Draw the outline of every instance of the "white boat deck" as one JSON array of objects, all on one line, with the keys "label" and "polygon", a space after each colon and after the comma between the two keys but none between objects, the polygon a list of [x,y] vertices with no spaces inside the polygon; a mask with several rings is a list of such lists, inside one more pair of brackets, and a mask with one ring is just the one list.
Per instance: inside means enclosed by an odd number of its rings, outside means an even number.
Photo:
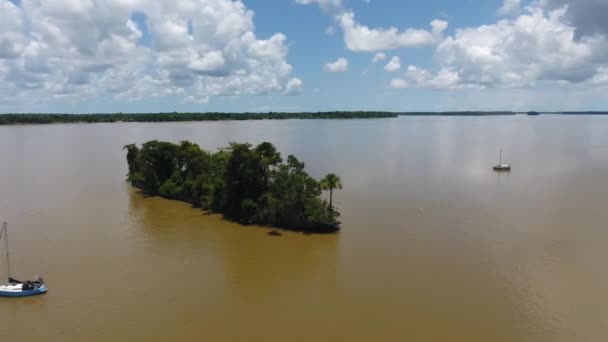
[{"label": "white boat deck", "polygon": [[21,292],[23,284],[16,284],[14,285],[0,285],[0,292]]}]

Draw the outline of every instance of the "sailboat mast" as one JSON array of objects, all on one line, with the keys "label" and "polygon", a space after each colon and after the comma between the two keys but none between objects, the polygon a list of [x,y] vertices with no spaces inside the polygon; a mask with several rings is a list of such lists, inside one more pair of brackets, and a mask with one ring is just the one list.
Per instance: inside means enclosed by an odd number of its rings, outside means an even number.
[{"label": "sailboat mast", "polygon": [[502,165],[502,150],[501,148],[499,155],[499,164],[498,164],[499,166]]},{"label": "sailboat mast", "polygon": [[9,281],[10,283],[11,275],[11,268],[9,248],[8,237],[7,226],[7,222],[4,222],[0,231],[0,239],[4,234],[5,244],[6,254],[7,266],[7,270]]}]

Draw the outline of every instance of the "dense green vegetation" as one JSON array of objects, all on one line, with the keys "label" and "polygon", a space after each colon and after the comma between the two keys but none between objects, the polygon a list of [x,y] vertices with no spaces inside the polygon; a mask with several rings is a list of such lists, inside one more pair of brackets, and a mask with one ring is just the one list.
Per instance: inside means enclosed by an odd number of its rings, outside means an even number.
[{"label": "dense green vegetation", "polygon": [[232,143],[228,147],[212,153],[203,150],[197,145],[187,141],[176,144],[154,140],[144,143],[141,148],[132,143],[124,147],[129,169],[128,180],[147,195],[164,197],[188,202],[205,210],[223,214],[228,218],[244,224],[260,224],[310,232],[335,232],[338,228],[338,212],[320,196],[324,188],[329,189],[332,198],[334,189],[342,188],[339,177],[333,174],[328,175],[321,184],[304,171],[305,164],[290,154],[285,162],[273,145],[266,142],[254,147],[250,144]]},{"label": "dense green vegetation", "polygon": [[247,120],[258,120],[271,119],[275,120],[286,119],[345,119],[368,118],[392,118],[397,117],[397,114],[388,112],[350,112],[345,111],[341,112],[292,113],[277,113],[273,112],[263,113],[151,113],[132,114],[126,113],[102,114],[0,114],[0,125],[19,124],[38,124],[61,123],[81,123],[134,122],[168,122],[191,121]]}]

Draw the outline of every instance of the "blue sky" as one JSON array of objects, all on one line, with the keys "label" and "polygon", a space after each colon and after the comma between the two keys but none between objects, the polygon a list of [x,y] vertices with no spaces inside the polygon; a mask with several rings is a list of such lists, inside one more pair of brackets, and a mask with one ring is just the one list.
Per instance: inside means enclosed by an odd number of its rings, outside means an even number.
[{"label": "blue sky", "polygon": [[477,1],[305,0],[266,1],[194,0],[91,0],[85,1],[63,0],[0,0],[0,112],[119,112],[198,111],[303,111],[358,110],[425,111],[463,110],[607,110],[608,64],[608,26],[603,19],[608,13],[608,2],[601,0],[484,0]]}]

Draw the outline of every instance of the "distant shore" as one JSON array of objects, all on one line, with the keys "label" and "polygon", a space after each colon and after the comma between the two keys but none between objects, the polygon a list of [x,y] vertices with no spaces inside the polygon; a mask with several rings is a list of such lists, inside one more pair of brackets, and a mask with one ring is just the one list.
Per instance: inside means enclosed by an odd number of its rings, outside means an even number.
[{"label": "distant shore", "polygon": [[373,111],[341,111],[339,112],[302,112],[298,113],[292,112],[244,113],[220,113],[216,112],[208,113],[122,113],[100,114],[0,114],[0,125],[27,124],[77,123],[101,123],[124,122],[181,122],[204,121],[225,121],[248,120],[275,120],[298,119],[363,119],[386,118],[396,118],[398,113]]},{"label": "distant shore", "polygon": [[539,112],[542,114],[551,114],[570,115],[608,115],[608,111],[567,111],[565,112]]},{"label": "distant shore", "polygon": [[[396,114],[403,116],[491,116],[514,115],[523,115],[531,113],[529,112],[498,111],[450,111],[446,112],[401,112]],[[537,114],[562,115],[608,115],[608,111],[567,111],[547,112],[541,111]]]},{"label": "distant shore", "polygon": [[504,115],[516,115],[516,112],[508,111],[451,111],[447,112],[402,112],[397,115],[404,116],[481,116]]},{"label": "distant shore", "polygon": [[[68,123],[92,123],[137,122],[184,122],[207,121],[234,121],[257,120],[320,119],[367,119],[396,118],[400,116],[501,116],[527,114],[523,112],[503,111],[457,111],[435,112],[394,112],[372,111],[335,111],[331,112],[302,112],[232,113],[209,112],[203,113],[180,113],[176,112],[146,113],[104,113],[82,114],[39,114],[33,113],[15,114],[9,113],[0,115],[0,125],[41,124]],[[563,115],[608,115],[608,111],[574,111],[542,112],[538,114]]]}]

